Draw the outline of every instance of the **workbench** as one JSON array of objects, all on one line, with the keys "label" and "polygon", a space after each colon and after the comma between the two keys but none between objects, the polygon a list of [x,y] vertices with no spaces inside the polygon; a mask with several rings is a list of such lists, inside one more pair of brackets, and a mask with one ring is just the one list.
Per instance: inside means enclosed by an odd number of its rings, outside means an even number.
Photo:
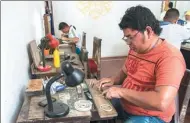
[{"label": "workbench", "polygon": [[[38,103],[47,97],[44,96],[46,95],[34,96],[29,96],[25,97],[24,102],[21,109],[18,117],[16,123],[49,123],[57,122],[72,123],[88,123],[91,121],[99,120],[112,119],[116,117],[118,115],[115,109],[112,105],[109,100],[105,99],[98,90],[95,89],[88,86],[88,88],[93,98],[92,102],[93,104],[92,108],[93,107],[90,111],[86,111],[82,112],[75,109],[74,104],[77,100],[82,99],[86,100],[87,99],[85,96],[83,91],[82,90],[82,94],[78,95],[76,87],[68,87],[64,90],[53,95],[51,96],[53,97],[69,106],[70,110],[69,114],[63,117],[57,118],[50,118],[44,115],[44,108],[39,106]],[[110,111],[105,111],[100,109],[100,104],[108,104],[113,109]],[[92,79],[87,79],[83,81],[88,85]]]},{"label": "workbench", "polygon": [[184,57],[186,64],[186,68],[189,69],[190,69],[190,43],[186,43],[181,45],[181,49],[180,49]]},{"label": "workbench", "polygon": [[[60,73],[60,68],[58,68],[58,69],[54,67],[53,62],[53,56],[48,57],[50,58],[46,58],[46,65],[48,65],[52,66],[52,69],[46,72],[42,72],[36,69],[33,63],[31,66],[31,74],[36,76],[38,78],[42,78],[46,76],[54,76],[59,73]],[[83,71],[84,71],[84,67],[81,61],[80,60],[79,56],[75,53],[70,53],[71,56],[75,56],[76,58],[76,60],[74,60],[78,63],[76,64],[71,63],[74,68],[77,68],[82,70]],[[65,60],[61,59],[59,60],[62,62]]]},{"label": "workbench", "polygon": [[[29,43],[29,47],[32,60],[32,64],[30,65],[31,69],[31,73],[33,77],[31,78],[42,78],[46,76],[51,77],[49,76],[53,76],[60,72],[60,68],[55,68],[53,64],[53,55],[51,55],[45,56],[46,65],[48,65],[52,66],[52,69],[46,72],[42,72],[37,69],[37,68],[42,60],[40,53],[41,52],[37,45],[35,40],[34,40]],[[75,64],[71,63],[73,67],[80,69],[84,71],[84,67],[82,62],[80,61],[79,54],[78,56],[75,52],[75,44],[60,44],[59,46],[60,58],[60,62],[62,62],[65,60],[62,58],[65,53],[68,54],[70,54],[70,56],[74,56],[76,57],[75,62],[77,62],[77,64]]]}]

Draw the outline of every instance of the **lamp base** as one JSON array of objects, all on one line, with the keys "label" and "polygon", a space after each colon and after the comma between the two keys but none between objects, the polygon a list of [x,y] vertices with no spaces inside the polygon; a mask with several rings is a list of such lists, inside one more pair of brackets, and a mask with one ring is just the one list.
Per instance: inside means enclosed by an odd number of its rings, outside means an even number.
[{"label": "lamp base", "polygon": [[63,103],[59,102],[54,102],[53,105],[53,111],[49,111],[48,108],[48,104],[45,108],[45,112],[46,116],[51,118],[60,117],[67,115],[69,112],[69,106]]},{"label": "lamp base", "polygon": [[46,72],[51,70],[51,66],[50,65],[46,65],[44,68],[43,65],[41,65],[37,67],[38,70],[42,72]]}]

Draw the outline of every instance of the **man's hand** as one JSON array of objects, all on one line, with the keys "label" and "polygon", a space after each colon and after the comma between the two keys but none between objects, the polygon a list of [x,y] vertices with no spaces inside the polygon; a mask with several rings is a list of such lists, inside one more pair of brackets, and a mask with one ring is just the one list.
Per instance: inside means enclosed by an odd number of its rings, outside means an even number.
[{"label": "man's hand", "polygon": [[122,88],[116,87],[110,87],[110,88],[104,91],[103,91],[102,95],[106,96],[104,97],[108,99],[117,98],[121,98],[120,93],[120,92]]},{"label": "man's hand", "polygon": [[91,81],[90,84],[91,88],[92,87],[96,86],[100,91],[107,87],[109,87],[113,85],[114,85],[114,80],[111,78],[104,78],[98,81]]},{"label": "man's hand", "polygon": [[99,81],[100,85],[99,86],[99,90],[103,90],[103,88],[113,86],[114,85],[114,81],[113,78],[104,78]]},{"label": "man's hand", "polygon": [[79,39],[78,37],[74,37],[73,39],[72,37],[72,41],[75,43],[76,43],[80,40]]}]

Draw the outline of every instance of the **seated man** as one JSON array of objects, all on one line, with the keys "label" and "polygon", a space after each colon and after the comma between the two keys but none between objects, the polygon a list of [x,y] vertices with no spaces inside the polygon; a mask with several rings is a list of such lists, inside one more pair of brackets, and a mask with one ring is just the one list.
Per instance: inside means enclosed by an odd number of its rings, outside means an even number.
[{"label": "seated man", "polygon": [[[161,22],[162,21],[166,13],[166,11],[172,8],[173,8],[173,2],[169,2],[167,6],[168,6],[168,8],[167,10],[165,6],[165,8],[161,14],[160,17]],[[165,9],[166,9],[166,10],[165,11]]]},{"label": "seated man", "polygon": [[182,42],[186,39],[190,38],[190,32],[182,26],[178,24],[175,23],[178,21],[179,17],[179,12],[178,10],[173,8],[174,9],[169,9],[166,13],[165,18],[164,16],[164,21],[168,23],[169,24],[162,25],[161,28],[163,29],[161,35],[160,33],[160,37],[165,39],[170,43],[179,49],[180,49],[181,45],[181,41]]},{"label": "seated man", "polygon": [[[104,90],[102,94],[106,97],[105,98],[118,100],[112,103],[118,112],[118,115],[124,118],[124,123],[161,123],[170,122],[175,112],[175,98],[182,78],[186,69],[185,62],[182,55],[180,51],[172,45],[168,44],[166,40],[160,38],[159,35],[161,33],[161,29],[159,25],[159,22],[148,8],[140,6],[135,6],[137,7],[132,7],[127,10],[122,18],[121,23],[120,21],[119,26],[122,30],[124,34],[123,40],[128,44],[130,48],[126,61],[118,75],[110,78],[104,78],[97,82],[91,82],[91,86],[97,87],[101,90]],[[112,86],[117,84],[121,84],[121,87]]]},{"label": "seated man", "polygon": [[186,23],[184,27],[190,31],[190,10],[186,12],[185,15]]},{"label": "seated man", "polygon": [[75,27],[71,25],[70,27],[67,23],[63,22],[61,22],[59,25],[59,29],[62,33],[60,38],[64,41],[71,42],[75,43],[76,45],[76,53],[79,54],[80,54],[81,50],[80,52],[81,46],[81,41],[82,43],[81,38],[79,32],[78,34]]}]

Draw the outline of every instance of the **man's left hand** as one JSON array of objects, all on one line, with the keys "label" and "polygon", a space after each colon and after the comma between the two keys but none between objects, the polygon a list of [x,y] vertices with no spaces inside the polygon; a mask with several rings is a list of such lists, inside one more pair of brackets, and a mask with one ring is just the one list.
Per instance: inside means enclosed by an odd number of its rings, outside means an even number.
[{"label": "man's left hand", "polygon": [[103,91],[102,95],[106,96],[104,97],[108,99],[117,98],[121,98],[120,93],[122,88],[116,87],[110,87],[110,88],[104,91]]}]

